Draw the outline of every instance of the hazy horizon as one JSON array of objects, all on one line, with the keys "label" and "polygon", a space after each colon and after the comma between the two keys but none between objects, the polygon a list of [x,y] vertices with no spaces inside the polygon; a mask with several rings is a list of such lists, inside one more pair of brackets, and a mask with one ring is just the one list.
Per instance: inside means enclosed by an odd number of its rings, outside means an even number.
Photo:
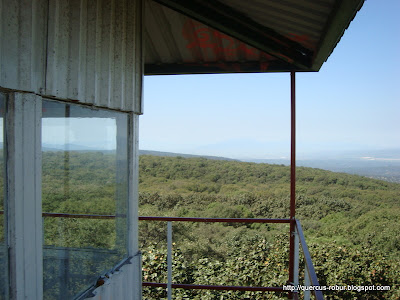
[{"label": "hazy horizon", "polygon": [[[396,161],[400,161],[400,148],[393,148],[391,149],[373,149],[355,150],[321,151],[310,152],[306,154],[297,153],[295,157],[299,160],[337,159],[353,159],[376,160]],[[94,144],[76,142],[78,143],[70,143],[66,144],[62,143],[49,143],[44,142],[42,145],[44,151],[60,150],[64,150],[67,148],[72,151],[112,151],[116,150],[115,147],[109,147],[109,145],[101,146],[100,143]],[[193,153],[195,152],[187,152],[167,151],[163,149],[150,149],[139,147],[140,151],[160,152],[189,155],[202,156],[214,156],[233,159],[244,160],[261,160],[266,159],[287,160],[291,159],[289,155],[282,155],[278,154],[274,155],[254,156],[255,157],[247,156],[238,156],[220,155],[203,152]],[[4,144],[0,143],[0,147],[2,148]]]}]

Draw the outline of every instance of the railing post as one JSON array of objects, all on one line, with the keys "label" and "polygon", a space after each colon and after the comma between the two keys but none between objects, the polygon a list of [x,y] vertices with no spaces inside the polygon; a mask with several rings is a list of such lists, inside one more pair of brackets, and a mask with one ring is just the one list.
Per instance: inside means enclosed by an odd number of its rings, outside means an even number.
[{"label": "railing post", "polygon": [[[305,264],[304,281],[304,285],[307,287],[311,286],[310,279],[307,266]],[[304,292],[304,300],[310,300],[311,294],[310,290],[308,289],[307,288]]]},{"label": "railing post", "polygon": [[167,280],[168,278],[167,285],[167,294],[168,300],[172,300],[172,222],[167,222]]},{"label": "railing post", "polygon": [[68,246],[66,242],[68,240],[68,236],[66,236],[65,223],[70,220],[63,218],[58,218],[57,223],[59,240],[58,238],[58,245],[55,245],[61,248],[57,253],[57,259],[59,260],[58,267],[59,267],[58,274],[60,290],[59,289],[58,299],[65,299],[66,295],[69,295],[68,290],[70,273],[69,275],[69,252],[67,248]]},{"label": "railing post", "polygon": [[294,261],[293,280],[293,285],[295,286],[299,285],[299,236],[297,230],[297,226],[296,229],[293,233],[294,237]]},{"label": "railing post", "polygon": [[[299,221],[296,220],[296,227],[298,234],[300,242],[301,240],[302,251],[304,256],[305,270],[305,285],[308,286],[319,286],[319,284],[315,270],[311,258],[304,236],[303,232],[302,227]],[[315,289],[313,291],[316,300],[323,300],[324,298],[321,290]],[[304,299],[310,299],[310,294],[309,292],[304,294]]]},{"label": "railing post", "polygon": [[291,71],[290,75],[291,83],[291,148],[290,171],[290,215],[291,223],[290,221],[289,248],[289,283],[292,284],[294,283],[294,243],[295,243],[293,234],[295,231],[295,226],[296,196],[296,108],[295,71]]}]

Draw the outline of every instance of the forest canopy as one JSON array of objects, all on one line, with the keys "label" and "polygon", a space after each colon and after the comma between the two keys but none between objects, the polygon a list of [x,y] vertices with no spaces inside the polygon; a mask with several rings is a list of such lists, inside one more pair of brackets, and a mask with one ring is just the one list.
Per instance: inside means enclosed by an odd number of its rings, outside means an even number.
[{"label": "forest canopy", "polygon": [[[326,299],[399,299],[400,257],[400,224],[398,218],[400,214],[400,184],[386,182],[359,176],[302,167],[297,167],[297,177],[296,216],[302,223],[319,280],[321,285],[390,285],[392,290],[385,292],[371,292],[363,295],[348,291],[338,291],[325,293]],[[193,158],[141,155],[139,167],[139,214],[144,216],[211,217],[240,218],[289,218],[290,171],[288,166]],[[288,226],[283,224],[229,224],[183,223],[173,222],[174,253],[173,280],[178,283],[265,286],[281,286],[287,283],[288,275]],[[45,151],[43,155],[43,212],[112,215],[116,213],[116,166],[114,153],[71,151],[67,158],[63,152]],[[139,244],[143,254],[143,281],[166,282],[166,224],[162,222],[142,222],[140,226]],[[104,220],[75,220],[63,225],[74,229],[64,228],[63,246],[79,248],[117,249],[116,222]],[[279,299],[282,295],[254,292],[204,291],[188,291],[176,289],[173,296],[177,299],[259,299]],[[55,220],[45,220],[45,245],[58,245],[60,229]],[[144,299],[160,299],[166,296],[163,289],[144,288]],[[89,234],[100,230],[101,235]]]}]

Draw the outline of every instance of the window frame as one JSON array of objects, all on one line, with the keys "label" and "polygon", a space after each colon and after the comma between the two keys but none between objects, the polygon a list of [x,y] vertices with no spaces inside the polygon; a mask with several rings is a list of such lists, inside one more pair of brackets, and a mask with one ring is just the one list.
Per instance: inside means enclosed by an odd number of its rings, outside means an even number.
[{"label": "window frame", "polygon": [[[77,105],[87,106],[75,102],[55,100],[31,93],[15,92],[3,92],[6,96],[6,107],[4,119],[4,154],[5,176],[5,198],[6,234],[9,261],[8,262],[9,293],[8,297],[34,299],[43,299],[43,233],[42,210],[42,139],[41,135],[42,107],[43,100],[49,100]],[[126,113],[128,117],[127,134],[128,167],[127,204],[127,258],[123,263],[128,263],[135,256],[135,262],[140,255],[138,244],[138,126],[139,116],[133,112],[113,110]],[[122,267],[120,263],[109,271],[113,272]],[[140,273],[135,273],[136,281],[141,282]],[[108,108],[101,107],[101,109],[112,110]],[[98,108],[91,105],[89,107]]]}]

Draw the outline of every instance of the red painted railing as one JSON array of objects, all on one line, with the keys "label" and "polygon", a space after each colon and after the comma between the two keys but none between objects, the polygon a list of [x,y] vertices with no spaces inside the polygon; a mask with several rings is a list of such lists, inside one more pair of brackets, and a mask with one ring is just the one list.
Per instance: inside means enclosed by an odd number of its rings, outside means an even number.
[{"label": "red painted railing", "polygon": [[[307,278],[304,285],[319,286],[318,280],[304,236],[302,228],[299,220],[283,219],[271,219],[249,218],[199,218],[177,217],[166,217],[140,216],[139,221],[161,221],[170,223],[171,222],[193,222],[216,223],[274,223],[293,224],[295,229],[293,235],[297,235],[299,243],[301,247],[305,263],[305,274]],[[240,286],[197,285],[189,284],[169,283],[143,282],[143,286],[154,287],[170,288],[169,290],[176,288],[185,289],[219,290],[244,291],[280,292],[286,292],[291,299],[298,299],[298,292],[285,291],[282,287],[262,287]],[[119,216],[113,215],[76,214],[54,213],[49,213],[43,212],[42,217],[59,218],[68,218],[99,219],[114,219]],[[323,295],[321,291],[314,289],[312,292],[316,300],[324,300]],[[4,211],[0,211],[0,215],[4,213]],[[121,215],[121,217],[125,217],[125,215]],[[294,256],[291,260],[295,260]],[[305,296],[304,299],[309,298]]]}]

